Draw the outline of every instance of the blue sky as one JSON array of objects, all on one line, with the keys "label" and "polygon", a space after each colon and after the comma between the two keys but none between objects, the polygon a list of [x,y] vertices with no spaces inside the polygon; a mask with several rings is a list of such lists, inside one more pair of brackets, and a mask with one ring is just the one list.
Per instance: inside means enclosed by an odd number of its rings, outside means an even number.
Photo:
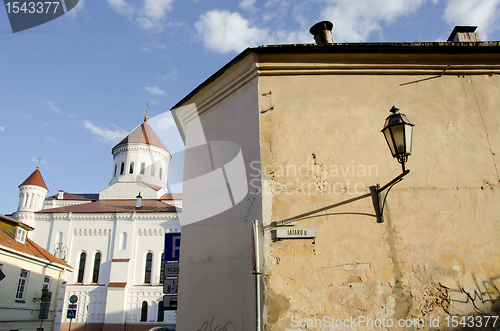
[{"label": "blue sky", "polygon": [[161,120],[157,117],[153,127],[173,154],[183,148],[168,110],[194,88],[247,47],[269,44],[290,43],[313,43],[308,30],[317,21],[329,20],[334,23],[334,42],[445,41],[455,25],[477,25],[482,40],[500,40],[500,0],[270,0],[266,1],[246,0],[82,0],[72,11],[48,23],[14,34],[10,27],[6,11],[0,8],[0,152],[2,156],[0,164],[0,213],[7,214],[16,211],[18,200],[18,186],[36,169],[38,156],[43,157],[40,170],[52,195],[59,191],[96,193],[107,186],[111,178],[113,165],[111,148],[142,122],[148,101],[150,118],[163,113]]}]

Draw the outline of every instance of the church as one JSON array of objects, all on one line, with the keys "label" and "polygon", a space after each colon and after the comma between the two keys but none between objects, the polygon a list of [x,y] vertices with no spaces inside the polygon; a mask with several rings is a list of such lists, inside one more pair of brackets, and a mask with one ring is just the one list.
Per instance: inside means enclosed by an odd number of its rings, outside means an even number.
[{"label": "church", "polygon": [[[149,125],[145,115],[144,122],[135,129],[112,149],[113,159],[112,177],[109,185],[97,194],[70,193],[60,190],[58,194],[46,197],[48,190],[38,167],[19,187],[19,204],[13,218],[34,228],[31,234],[31,239],[73,267],[74,272],[68,278],[63,310],[57,313],[55,329],[67,330],[71,321],[72,330],[84,328],[88,331],[99,330],[147,330],[153,327],[176,325],[176,310],[163,310],[163,287],[164,233],[180,233],[181,194],[168,193],[166,186],[168,165],[172,155]],[[75,317],[71,320],[66,316],[72,295],[77,297]]]}]

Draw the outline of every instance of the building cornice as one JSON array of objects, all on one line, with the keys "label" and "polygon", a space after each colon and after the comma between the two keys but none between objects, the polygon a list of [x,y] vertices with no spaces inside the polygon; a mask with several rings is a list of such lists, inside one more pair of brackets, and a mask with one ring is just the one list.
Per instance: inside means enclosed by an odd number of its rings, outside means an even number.
[{"label": "building cornice", "polygon": [[5,254],[11,257],[16,258],[20,258],[27,262],[35,263],[41,266],[45,267],[49,266],[62,271],[67,270],[73,271],[72,267],[62,265],[57,263],[28,254],[0,244],[0,249],[5,251],[4,255]]}]

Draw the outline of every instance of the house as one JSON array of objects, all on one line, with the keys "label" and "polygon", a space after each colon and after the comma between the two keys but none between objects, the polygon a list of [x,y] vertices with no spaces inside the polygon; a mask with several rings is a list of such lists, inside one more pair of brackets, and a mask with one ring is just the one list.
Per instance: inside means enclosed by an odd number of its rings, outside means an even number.
[{"label": "house", "polygon": [[39,328],[49,331],[60,329],[63,304],[67,281],[73,270],[68,264],[54,256],[31,240],[27,234],[34,228],[11,218],[0,215],[0,330],[33,330]]},{"label": "house", "polygon": [[[472,27],[456,27],[448,42],[372,43],[337,43],[321,38],[318,44],[264,46],[246,49],[186,96],[171,109],[186,146],[185,172],[205,185],[184,185],[183,198],[184,207],[180,267],[178,330],[189,330],[222,328],[238,330],[259,329],[273,330],[316,328],[441,328],[451,327],[451,318],[484,322],[479,315],[499,314],[500,263],[498,252],[499,215],[500,85],[500,42],[479,40]],[[404,173],[390,152],[381,130],[393,104],[414,124],[413,149]],[[222,141],[236,144],[232,158],[221,159],[210,149],[213,143]],[[252,220],[258,220],[258,246],[252,247]],[[213,195],[228,205],[211,214],[203,211],[216,205]],[[388,191],[378,192],[376,184],[383,185],[405,177]],[[322,22],[323,28],[313,32],[328,37],[330,24]],[[253,268],[255,262],[260,263],[256,273]]]},{"label": "house", "polygon": [[77,299],[74,319],[63,314],[61,328],[67,331],[71,322],[71,330],[122,330],[125,326],[129,330],[147,330],[156,326],[175,326],[176,312],[163,310],[163,275],[164,233],[180,232],[181,194],[167,193],[167,169],[171,156],[168,150],[147,122],[147,115],[143,122],[113,148],[112,176],[108,186],[98,193],[72,193],[61,190],[56,194],[46,197],[48,191],[38,169],[20,185],[20,202],[14,218],[35,228],[32,234],[32,240],[73,266],[75,272],[69,277],[64,302],[64,312],[68,311],[68,305],[73,304],[69,299],[74,295]]}]

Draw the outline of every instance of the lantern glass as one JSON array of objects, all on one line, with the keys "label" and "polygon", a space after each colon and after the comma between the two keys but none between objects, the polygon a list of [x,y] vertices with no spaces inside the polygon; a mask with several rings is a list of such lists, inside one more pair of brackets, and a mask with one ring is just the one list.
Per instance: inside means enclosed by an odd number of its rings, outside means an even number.
[{"label": "lantern glass", "polygon": [[398,113],[399,108],[393,107],[391,110],[392,114],[387,117],[384,127],[382,131],[389,147],[391,151],[392,156],[398,159],[399,162],[403,164],[403,170],[404,168],[404,164],[411,153],[412,143],[413,125],[404,114]]},{"label": "lantern glass", "polygon": [[412,140],[413,126],[411,125],[405,125],[405,136],[406,144],[405,142],[406,149],[405,154],[410,155],[411,155],[412,147]]}]

